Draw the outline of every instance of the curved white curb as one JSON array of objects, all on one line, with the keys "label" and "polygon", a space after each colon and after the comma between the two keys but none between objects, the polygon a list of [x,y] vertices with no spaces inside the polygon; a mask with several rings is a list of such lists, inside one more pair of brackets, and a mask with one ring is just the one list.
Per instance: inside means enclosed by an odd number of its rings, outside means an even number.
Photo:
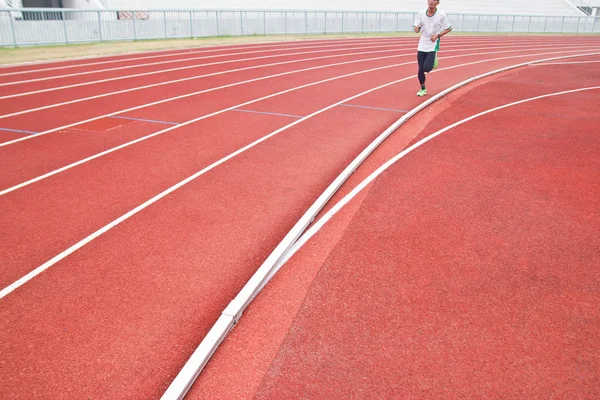
[{"label": "curved white curb", "polygon": [[237,322],[245,309],[289,257],[288,255],[299,238],[329,200],[350,176],[381,143],[410,118],[429,105],[457,89],[471,82],[505,71],[542,62],[594,55],[600,54],[598,52],[585,54],[556,57],[523,63],[503,68],[474,77],[457,84],[432,97],[400,118],[379,136],[353,160],[319,197],[298,221],[273,251],[247,283],[234,299],[225,309],[222,314],[163,395],[160,400],[183,399],[194,382],[213,354]]}]

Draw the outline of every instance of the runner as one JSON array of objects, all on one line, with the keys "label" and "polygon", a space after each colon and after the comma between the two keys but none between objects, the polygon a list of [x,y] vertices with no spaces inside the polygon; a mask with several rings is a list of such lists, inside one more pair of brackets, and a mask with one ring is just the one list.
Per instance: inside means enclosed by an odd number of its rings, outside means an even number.
[{"label": "runner", "polygon": [[425,74],[438,66],[437,54],[440,44],[440,38],[448,33],[452,30],[445,13],[437,8],[440,2],[439,0],[428,0],[428,8],[420,12],[416,15],[414,26],[414,32],[418,33],[422,32],[418,48],[418,63],[419,67],[418,76],[421,85],[421,89],[416,96],[423,97],[428,93],[425,84],[426,79]]}]

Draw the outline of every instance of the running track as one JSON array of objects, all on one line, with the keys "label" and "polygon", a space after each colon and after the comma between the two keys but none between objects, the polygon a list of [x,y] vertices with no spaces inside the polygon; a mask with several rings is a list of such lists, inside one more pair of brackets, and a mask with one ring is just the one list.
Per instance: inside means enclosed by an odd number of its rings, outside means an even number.
[{"label": "running track", "polygon": [[[423,100],[415,97],[415,38],[368,38],[252,45],[153,53],[3,68],[0,72],[0,163],[3,172],[0,185],[1,257],[5,266],[0,273],[1,354],[0,379],[9,398],[159,398],[223,310],[306,209],[357,154],[392,123]],[[332,385],[320,362],[301,362],[309,352],[340,373],[344,380],[364,367],[381,378],[376,383],[394,380],[393,369],[364,366],[345,373],[348,346],[357,349],[362,334],[352,338],[353,326],[343,325],[342,312],[375,317],[374,327],[403,304],[379,309],[377,295],[412,289],[414,296],[450,303],[432,288],[448,286],[444,264],[434,264],[435,283],[398,289],[399,276],[377,276],[377,260],[366,257],[382,242],[391,255],[407,240],[433,265],[430,242],[459,254],[463,243],[438,234],[447,223],[431,214],[431,209],[454,210],[450,217],[464,222],[462,237],[488,237],[474,215],[463,202],[479,197],[466,184],[477,181],[473,175],[503,170],[496,165],[481,166],[476,150],[488,150],[498,162],[507,162],[506,149],[490,148],[480,136],[466,144],[440,141],[438,153],[425,153],[405,167],[398,162],[388,180],[368,192],[375,205],[349,203],[357,217],[321,243],[338,244],[340,265],[359,266],[357,283],[324,277],[307,290],[322,262],[290,262],[315,269],[295,281],[300,294],[277,298],[275,287],[267,294],[276,300],[250,312],[281,314],[282,327],[261,338],[257,332],[270,326],[264,314],[233,331],[232,347],[247,339],[244,364],[234,363],[223,350],[189,395],[201,398],[277,398],[318,393],[329,386],[332,396],[344,396],[343,388]],[[566,61],[590,61],[578,67],[566,63],[513,71],[519,84],[497,81],[463,103],[447,98],[423,111],[394,134],[345,185],[333,204],[398,150],[462,118],[496,106],[539,95],[599,84],[600,39],[593,37],[453,37],[443,42],[439,69],[429,76],[429,95],[484,72],[546,58],[591,54]],[[424,363],[403,377],[408,396],[446,396],[478,389],[473,383],[453,376],[449,363],[437,363],[429,354],[404,352],[405,364],[421,359]],[[586,158],[598,148],[588,137],[597,120],[586,123],[599,99],[597,90],[571,96],[573,106],[541,116],[545,119],[561,114],[555,126],[578,127],[579,135],[567,144]],[[563,166],[547,176],[590,196],[562,218],[567,221],[589,218],[598,207],[597,163],[583,166],[574,181]],[[487,397],[510,392],[503,370],[521,360],[513,347],[500,364],[487,343],[477,342],[479,352],[443,353],[455,362],[475,370],[486,361],[499,380]],[[541,109],[532,102],[522,113],[498,112],[496,121],[477,120],[477,131],[489,135],[484,127],[504,123],[544,137],[530,117]],[[598,265],[598,231],[591,229],[564,232],[581,235],[575,242],[589,253],[584,262]],[[510,319],[484,320],[484,310],[462,303],[467,316],[503,337]],[[571,272],[565,294],[587,283],[598,292],[596,271]],[[512,212],[511,241],[529,239],[524,229],[538,219]],[[323,329],[330,361],[307,348],[312,330]],[[345,283],[361,290],[338,292],[352,297],[343,304],[310,300],[329,295]],[[578,342],[593,354],[584,363],[597,372],[597,344],[582,330]],[[524,175],[535,173],[536,160],[513,156],[508,164]],[[398,337],[417,343],[409,334],[424,331],[417,312]],[[392,232],[401,215],[411,215],[411,229],[377,239],[376,232]],[[415,383],[437,371],[443,384],[428,393]],[[537,381],[521,376],[523,392],[546,389],[542,373]],[[465,343],[470,338],[450,333],[435,344],[444,352],[443,340]],[[574,309],[598,298],[571,295]],[[545,310],[555,326],[568,323],[554,310]],[[590,312],[576,318],[595,327],[598,315]],[[597,374],[586,381],[585,394],[598,389]],[[489,187],[480,206],[485,215],[486,201],[499,195]],[[513,187],[501,212],[508,213],[517,189]],[[566,108],[569,102],[542,100],[539,104]],[[568,364],[558,372],[568,383],[573,371]],[[530,299],[517,296],[513,308],[529,306]],[[391,341],[373,329],[379,347]],[[472,197],[449,196],[458,186]],[[370,387],[382,396],[395,386]],[[260,368],[238,368],[260,359]],[[340,319],[321,318],[339,309]],[[525,263],[530,254],[510,254]],[[520,155],[536,143],[522,143]],[[286,304],[296,312],[277,313]],[[540,284],[540,296],[553,288]],[[538,242],[561,238],[546,234]],[[286,337],[290,317],[297,320]],[[461,175],[461,185],[447,178]],[[305,294],[304,312],[297,311]],[[346,241],[344,231],[356,228]],[[297,293],[285,285],[283,294]],[[523,177],[522,186],[533,185]]]}]

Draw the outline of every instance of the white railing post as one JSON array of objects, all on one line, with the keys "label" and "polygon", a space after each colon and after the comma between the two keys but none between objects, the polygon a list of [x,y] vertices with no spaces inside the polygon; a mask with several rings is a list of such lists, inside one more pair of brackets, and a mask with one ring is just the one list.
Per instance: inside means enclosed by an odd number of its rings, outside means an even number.
[{"label": "white railing post", "polygon": [[102,18],[101,11],[97,11],[98,23],[99,41],[101,42],[103,41],[102,30]]},{"label": "white railing post", "polygon": [[308,14],[305,10],[305,34],[308,34],[308,15],[306,14]]},{"label": "white railing post", "polygon": [[361,13],[362,17],[361,28],[361,33],[364,33],[364,12]]},{"label": "white railing post", "polygon": [[546,16],[545,18],[543,31],[544,33],[546,32],[547,22],[549,17]]},{"label": "white railing post", "polygon": [[133,40],[136,41],[137,39],[136,22],[135,13],[136,12],[132,11],[132,17],[133,35]]},{"label": "white railing post", "polygon": [[12,15],[12,11],[7,11],[10,21],[12,35],[13,41],[13,46],[16,47],[18,46],[16,34],[13,17]]},{"label": "white railing post", "polygon": [[66,15],[64,11],[61,12],[62,16],[63,24],[63,28],[65,40],[65,44],[67,44],[69,43],[68,39],[68,35],[66,21]]},{"label": "white railing post", "polygon": [[167,20],[167,16],[166,11],[163,11],[164,25],[164,38],[167,39],[168,37]]}]

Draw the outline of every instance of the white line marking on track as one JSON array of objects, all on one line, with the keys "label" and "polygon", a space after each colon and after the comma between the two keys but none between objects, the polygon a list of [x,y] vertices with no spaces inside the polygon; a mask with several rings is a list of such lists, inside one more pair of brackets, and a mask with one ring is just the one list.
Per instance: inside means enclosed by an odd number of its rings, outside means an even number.
[{"label": "white line marking on track", "polygon": [[[279,56],[265,56],[216,62],[182,67],[164,70],[153,71],[137,74],[110,78],[94,81],[85,82],[57,87],[37,90],[33,91],[1,96],[0,100],[66,89],[114,81],[153,75],[171,72],[205,67],[210,66],[229,64],[233,63],[259,60],[280,57]],[[337,54],[333,55],[293,60],[283,62],[271,63],[223,71],[218,71],[214,73],[168,81],[155,84],[157,86],[197,79],[208,76],[212,76],[216,74],[221,74],[243,70],[261,68],[269,66],[282,65],[291,63],[318,59],[348,56],[354,54],[362,54],[377,53],[373,51],[367,51],[359,53]],[[339,51],[381,48],[392,48],[387,50],[381,50],[376,52],[391,52],[405,49],[404,47],[390,46],[371,46],[369,47],[345,48]],[[283,57],[325,52],[321,51],[310,52],[288,53],[281,55]],[[129,89],[132,90],[138,90],[149,87],[153,87],[153,85],[146,85]],[[112,92],[116,94],[121,92]]]},{"label": "white line marking on track", "polygon": [[[157,105],[166,103],[172,101],[222,89],[282,76],[336,66],[394,58],[406,56],[407,55],[393,55],[387,56],[363,59],[347,61],[345,62],[321,65],[313,67],[289,71],[277,74],[265,76],[244,81],[240,81],[225,85],[202,90],[153,102],[130,108],[121,110],[111,113],[102,115],[85,120],[63,126],[38,133],[35,137],[44,135],[66,129],[75,126],[87,123],[104,118]],[[0,147],[7,146],[25,140],[29,140],[26,138],[21,138],[8,142],[0,143]],[[370,55],[370,52],[365,53]],[[0,116],[0,119],[4,117]]]},{"label": "white line marking on track", "polygon": [[[372,51],[358,53],[338,54],[320,57],[316,57],[265,64],[223,71],[219,71],[212,73],[184,78],[131,88],[113,92],[102,94],[100,96],[144,89],[150,87],[158,86],[202,78],[207,76],[211,76],[250,69],[254,69],[297,62],[319,59],[349,56],[353,54],[363,54],[389,52],[412,49],[414,46],[405,45],[401,46],[395,45],[383,45],[379,46],[351,47],[332,50],[309,51],[294,53],[287,53],[280,55],[273,55],[238,59],[200,64],[134,74],[72,84],[0,96],[0,100],[27,96],[72,88],[140,77],[172,72],[240,62],[253,61],[271,58],[337,51],[350,51],[366,49],[387,48],[392,48],[388,50]],[[459,51],[467,47],[462,44],[447,44],[444,49],[460,47]],[[530,44],[521,45],[516,43],[515,45],[496,47],[501,48],[513,47],[511,48],[529,47]],[[538,47],[555,47],[558,43],[552,44],[546,44],[538,45]],[[83,101],[95,98],[94,96],[72,100],[75,101]],[[70,103],[58,103],[49,105],[48,107],[54,107]],[[21,112],[29,112],[39,110],[39,108],[28,110],[24,110]],[[0,118],[19,114],[13,113],[14,114],[0,115]],[[474,44],[472,46],[482,45],[480,44]]]},{"label": "white line marking on track", "polygon": [[[0,87],[51,80],[87,75],[106,72],[118,71],[135,68],[145,67],[168,64],[180,62],[189,62],[199,60],[253,54],[280,51],[293,51],[305,49],[312,49],[316,47],[309,46],[303,47],[287,49],[281,49],[258,51],[235,53],[221,55],[186,58],[152,63],[125,66],[99,70],[81,72],[77,73],[53,76],[19,81],[0,83]],[[242,59],[230,60],[202,65],[201,66],[222,64],[243,61],[281,57],[300,54],[330,52],[339,50],[337,49],[322,49],[320,50],[310,50],[299,52],[276,54]],[[194,65],[176,68],[149,72],[145,74],[130,75],[126,77],[141,76],[192,68],[196,68],[199,66]],[[364,46],[358,48],[387,47],[393,47],[398,45],[395,42],[378,46]],[[347,49],[352,49],[352,46],[344,49],[339,49],[341,51]],[[320,47],[331,47],[329,46],[317,46]]]},{"label": "white line marking on track", "polygon": [[[119,94],[162,85],[167,84],[222,74],[230,72],[234,72],[257,68],[261,68],[265,66],[279,65],[304,61],[320,59],[333,58],[338,56],[324,56],[320,57],[298,60],[292,60],[286,62],[262,65],[254,67],[248,67],[235,70],[224,71],[195,77],[182,79],[155,84],[109,93],[57,104],[0,116],[0,119],[23,114],[29,112],[38,111],[54,107],[71,104],[83,101],[95,99],[115,94]],[[41,132],[34,136],[35,137],[58,131],[103,118],[123,113],[188,97],[204,93],[216,89],[212,88],[201,91],[194,92],[157,101],[103,115]],[[357,60],[353,60],[341,63],[327,64],[306,69],[302,69],[253,79],[237,83],[242,84],[253,82],[260,80],[284,75],[290,73],[301,72],[321,68],[357,62],[361,62],[386,58],[385,56],[380,58],[376,58]],[[382,51],[353,53],[347,54],[347,56],[354,55],[372,54],[390,52],[387,50],[380,50]],[[30,138],[20,138],[8,142],[0,143],[0,147],[7,146]],[[394,56],[410,56],[414,53],[406,53]],[[232,84],[219,87],[220,88],[230,87],[235,84]],[[513,47],[511,46],[504,46],[499,48]],[[451,50],[447,52],[459,51],[461,50]],[[469,49],[473,51],[478,49]]]},{"label": "white line marking on track", "polygon": [[579,65],[580,64],[599,63],[600,63],[600,60],[596,60],[592,61],[591,60],[589,61],[569,62],[562,62],[552,63],[536,64],[536,66],[553,65],[560,65],[575,64]]},{"label": "white line marking on track", "polygon": [[[380,43],[388,40],[403,44],[419,41],[416,36],[378,36],[376,37],[354,38],[332,38],[305,40],[293,40],[274,42],[267,41],[244,44],[229,44],[206,47],[193,47],[174,49],[164,49],[115,54],[89,56],[70,58],[10,64],[0,64],[0,69],[56,63],[62,63],[83,60],[119,57],[126,57],[130,55],[157,53],[161,52],[166,54],[156,54],[145,57],[134,57],[80,64],[68,65],[56,67],[0,73],[0,77],[23,74],[90,66],[155,58],[208,53],[222,51],[235,51],[253,49],[267,49],[271,47],[281,47],[288,46],[290,50],[305,45],[315,45],[311,48],[326,47],[322,44],[330,43],[331,47],[345,45],[371,43]],[[465,43],[483,40],[481,36],[462,36],[458,38],[451,37],[445,40],[446,44],[458,42]],[[487,42],[494,43],[504,41],[506,37],[499,38],[486,38]],[[515,43],[524,41],[514,37],[510,40]],[[543,43],[548,40],[539,40]]]},{"label": "white line marking on track", "polygon": [[[390,50],[367,51],[356,53],[351,53],[340,55],[332,55],[286,61],[282,62],[272,63],[221,71],[200,75],[162,82],[115,91],[87,97],[72,100],[15,112],[8,114],[0,115],[0,119],[21,115],[53,108],[106,97],[156,87],[178,83],[231,73],[268,67],[324,59],[349,56],[382,53],[389,53],[397,51],[399,49],[392,49]],[[407,56],[412,55],[412,53],[407,53],[394,56]]]},{"label": "white line marking on track", "polygon": [[[172,55],[196,54],[204,52],[210,52],[240,50],[281,46],[332,43],[351,43],[395,39],[407,41],[418,41],[418,37],[413,35],[407,36],[390,36],[345,37],[337,38],[318,38],[272,41],[259,41],[244,43],[236,43],[175,48],[153,49],[138,51],[85,56],[22,62],[6,64],[0,64],[0,69],[6,69],[68,62],[119,57],[123,58],[84,64],[67,65],[59,67],[1,73],[0,76],[61,69],[129,61],[132,60],[165,57]],[[483,38],[479,35],[467,35],[458,37],[448,37],[444,43],[475,40]],[[523,42],[530,38],[510,37],[515,42]],[[132,55],[142,55],[144,54],[154,54],[148,57],[126,58]],[[496,38],[490,37],[490,41],[504,40],[506,37],[501,36]]]},{"label": "white line marking on track", "polygon": [[[112,95],[125,93],[172,83],[179,82],[227,73],[263,67],[264,65],[254,67],[250,67],[220,72],[188,78],[179,79],[179,80],[148,85],[89,97],[21,111],[9,114],[0,115],[0,119],[21,115],[29,113],[95,99],[106,97]],[[43,135],[86,123],[106,117],[155,105],[192,96],[214,90],[215,89],[209,89],[191,93],[170,98],[111,113],[59,127],[44,131],[32,136],[21,138],[6,142],[0,143],[0,147],[6,146]],[[220,87],[220,88],[229,87],[233,85],[254,82],[260,80],[284,75],[288,73],[271,75]],[[516,52],[530,50],[530,48],[523,50],[513,50],[499,51],[496,53]],[[524,46],[503,46],[495,49],[518,47]],[[275,65],[297,62],[297,60],[286,62],[273,64]],[[410,56],[414,53],[405,53],[397,56]],[[490,49],[490,47],[470,49],[468,50]],[[448,50],[445,52],[455,52],[464,50],[456,49],[458,50]],[[307,69],[293,71],[293,73],[311,70]],[[336,64],[330,64],[325,66],[340,65],[345,63],[338,63]],[[317,69],[324,66],[316,66],[311,69]],[[359,62],[363,62],[359,60],[357,61],[350,61],[346,63]],[[579,46],[579,48],[586,48],[591,46]],[[322,58],[331,58],[331,56],[319,57]],[[368,54],[378,52],[364,52]],[[307,61],[311,59],[305,59],[301,61]],[[376,60],[376,58],[366,60]],[[490,54],[488,53],[478,53],[481,54]],[[380,51],[384,53],[389,51]],[[453,57],[444,57],[448,59]],[[573,46],[568,47],[573,49]]]},{"label": "white line marking on track", "polygon": [[[289,89],[217,111],[185,122],[131,141],[62,167],[0,191],[0,196],[4,195],[73,168],[80,165],[143,141],[162,134],[225,112],[233,110],[270,98],[308,87],[335,80],[370,72],[411,64],[411,62],[390,65],[356,72],[334,77],[300,86]],[[518,56],[512,56],[480,61],[464,64],[458,66],[469,65],[498,60],[527,57],[532,55],[522,55]],[[485,53],[465,54],[441,58],[440,56],[440,60],[462,57],[491,54],[498,54],[503,52],[493,51],[495,52]],[[1,143],[0,147],[6,144],[19,142],[37,135],[31,135],[9,142]],[[435,71],[441,71],[456,68],[456,66],[446,68],[442,68]],[[549,53],[540,53],[540,55],[562,53],[566,52],[551,52]],[[213,89],[207,91],[215,90]]]},{"label": "white line marking on track", "polygon": [[[147,72],[103,79],[92,81],[81,82],[73,84],[11,94],[10,95],[0,96],[0,100],[25,96],[79,87],[108,82],[172,72],[225,64],[250,61],[288,56],[339,51],[382,48],[389,47],[393,47],[392,51],[400,49],[411,49],[415,46],[411,44],[402,44],[401,47],[397,44],[386,44],[378,46],[350,47],[346,48],[299,52],[246,58],[208,63]],[[552,43],[548,43],[538,44],[537,47],[550,47],[565,43],[563,41]],[[35,82],[34,81],[25,81],[5,83],[0,83],[0,87],[24,83]],[[464,49],[465,45],[460,43],[454,44],[446,44],[445,49],[449,48],[460,47]],[[515,44],[509,47],[528,47],[532,44]],[[474,46],[481,45],[480,43],[469,43],[468,46]],[[52,78],[60,78],[63,76],[43,78],[42,80],[49,80]],[[138,65],[142,67],[152,64]],[[192,60],[194,59],[187,59],[182,61]],[[193,76],[187,79],[194,79]],[[181,80],[170,81],[177,82]],[[167,84],[170,82],[160,83]],[[80,73],[83,75],[88,73]],[[337,55],[332,55],[331,58]]]},{"label": "white line marking on track", "polygon": [[233,106],[193,119],[177,125],[151,134],[131,141],[78,161],[61,168],[55,170],[22,183],[0,191],[0,196],[4,195],[57,174],[73,168],[77,166],[122,149],[151,138],[208,118],[230,111],[238,109],[247,105],[312,86],[348,77],[395,67],[406,64],[393,64],[385,66],[356,72],[326,79],[292,88]]},{"label": "white line marking on track", "polygon": [[[222,51],[233,51],[274,47],[283,46],[292,46],[291,48],[300,47],[292,45],[296,45],[322,44],[317,42],[330,42],[340,45],[339,43],[348,44],[366,42],[378,42],[390,39],[415,39],[408,36],[404,37],[374,37],[351,39],[342,38],[338,39],[315,39],[315,41],[309,40],[296,40],[273,42],[262,42],[248,43],[248,45],[239,44],[229,44],[207,47],[190,47],[186,48],[150,50],[114,54],[85,56],[83,57],[48,60],[10,64],[0,64],[0,69],[17,68],[27,66],[34,66],[46,64],[59,63],[93,59],[99,59],[117,57],[126,57],[121,59],[103,61],[81,64],[76,64],[47,68],[16,71],[5,73],[0,73],[0,76],[8,76],[38,72],[42,72],[72,68],[132,61],[155,58],[194,54],[208,53]],[[158,53],[162,52],[166,54],[156,54],[145,57],[137,57],[125,58],[130,55]],[[261,43],[266,45],[254,46]],[[398,40],[399,43],[403,41]]]}]

